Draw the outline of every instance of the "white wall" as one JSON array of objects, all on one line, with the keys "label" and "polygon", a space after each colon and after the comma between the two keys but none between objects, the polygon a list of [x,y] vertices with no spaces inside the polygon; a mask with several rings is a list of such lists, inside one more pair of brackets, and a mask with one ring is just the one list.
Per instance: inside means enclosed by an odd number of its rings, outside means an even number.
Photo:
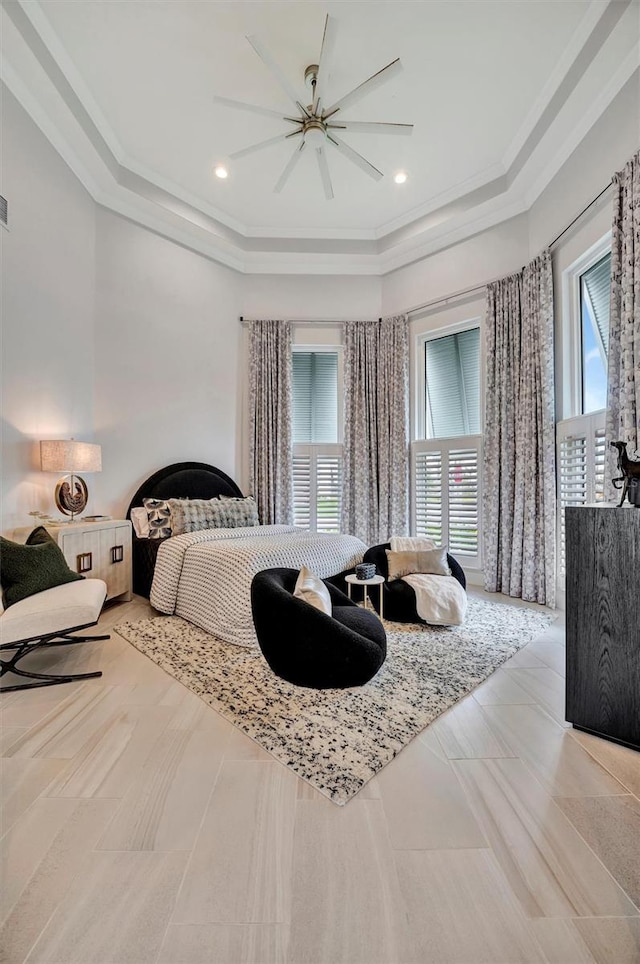
[{"label": "white wall", "polygon": [[121,516],[137,486],[155,470],[173,462],[188,460],[210,462],[236,478],[240,458],[238,433],[241,377],[239,352],[241,329],[238,319],[238,274],[101,208],[97,217],[95,408],[95,433],[103,448],[103,472],[99,478],[103,511]]},{"label": "white wall", "polygon": [[376,277],[338,276],[246,275],[242,278],[241,313],[245,318],[272,318],[330,320],[344,320],[378,318],[381,310],[381,279]]},{"label": "white wall", "polygon": [[391,314],[444,297],[476,285],[483,285],[495,278],[504,276],[518,270],[527,262],[529,255],[529,234],[527,216],[523,214],[387,275],[382,280],[382,314]]},{"label": "white wall", "polygon": [[[57,513],[52,500],[57,476],[39,471],[39,439],[61,437],[91,440],[93,431],[93,376],[94,346],[93,331],[95,220],[95,205],[73,174],[7,90],[3,86],[2,193],[8,199],[10,231],[0,228],[2,287],[2,530],[29,524],[29,510]],[[91,495],[94,477],[86,477]]]}]

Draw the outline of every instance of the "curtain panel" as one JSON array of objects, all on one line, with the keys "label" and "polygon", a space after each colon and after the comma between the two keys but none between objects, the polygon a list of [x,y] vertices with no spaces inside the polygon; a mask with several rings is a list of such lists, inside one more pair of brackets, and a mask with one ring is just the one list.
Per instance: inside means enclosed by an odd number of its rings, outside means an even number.
[{"label": "curtain panel", "polygon": [[[640,150],[613,179],[613,206],[610,320],[609,333],[606,435],[607,444],[619,440],[627,442],[629,455],[634,458],[634,448],[640,458],[640,170]],[[611,479],[620,475],[617,469],[617,451],[608,444],[607,461],[607,499],[618,501],[620,494],[611,484]]]},{"label": "curtain panel", "polygon": [[486,391],[484,444],[483,509],[485,589],[551,606],[555,605],[556,515],[553,286],[550,251],[546,250],[520,272],[487,286],[486,332]]},{"label": "curtain panel", "polygon": [[409,353],[408,318],[404,315],[384,319],[379,322],[347,322],[344,326],[344,481],[342,505],[342,530],[358,537],[369,545],[386,541],[392,535],[406,535],[408,514],[408,431]]},{"label": "curtain panel", "polygon": [[260,519],[263,524],[290,524],[293,516],[291,418],[292,381],[292,358],[291,327],[288,322],[273,320],[259,320],[251,323],[249,339],[249,459],[250,489],[257,502]]}]

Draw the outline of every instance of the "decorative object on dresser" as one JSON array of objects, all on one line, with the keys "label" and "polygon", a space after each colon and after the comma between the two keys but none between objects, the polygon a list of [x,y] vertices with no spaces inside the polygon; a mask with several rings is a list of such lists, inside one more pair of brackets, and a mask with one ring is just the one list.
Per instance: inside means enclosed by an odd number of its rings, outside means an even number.
[{"label": "decorative object on dresser", "polygon": [[[627,495],[630,503],[640,508],[640,460],[632,460],[627,453],[627,443],[621,441],[611,442],[611,446],[618,450],[618,469],[622,474],[612,480],[613,486],[618,489],[622,488],[622,493],[618,508],[622,506]],[[624,484],[619,485],[620,481]]]},{"label": "decorative object on dresser", "polygon": [[[107,600],[118,599],[125,602],[131,599],[131,523],[127,520],[106,520],[98,522],[75,522],[71,524],[45,525],[46,530],[59,546],[71,570],[87,578],[97,578],[103,580],[107,587]],[[14,538],[19,541],[26,541],[31,529],[14,529]]]},{"label": "decorative object on dresser", "polygon": [[[171,464],[155,472],[142,483],[132,498],[126,517],[131,520],[134,509],[142,507],[145,499],[167,500],[174,499],[210,499],[222,496],[235,497],[242,497],[242,492],[233,480],[218,468],[202,462],[183,462]],[[138,536],[134,532],[132,545],[133,565],[133,590],[136,594],[149,598],[158,551],[164,540]]]},{"label": "decorative object on dresser", "polygon": [[566,507],[566,718],[575,727],[640,750],[640,514],[632,509],[599,506]]},{"label": "decorative object on dresser", "polygon": [[44,440],[40,442],[41,471],[70,473],[57,482],[55,493],[56,506],[63,514],[70,515],[72,520],[85,509],[88,501],[88,491],[85,481],[78,473],[101,472],[101,445],[71,440]]},{"label": "decorative object on dresser", "polygon": [[[118,623],[115,630],[283,763],[338,805],[345,804],[439,714],[458,701],[492,673],[506,659],[549,626],[554,617],[544,612],[471,598],[466,625],[450,628],[423,626],[386,625],[387,657],[381,668],[366,686],[349,689],[315,689],[293,685],[279,678],[269,669],[260,650],[243,648],[225,643],[178,617],[172,616]],[[369,612],[369,623],[382,630],[380,622]],[[302,644],[301,638],[291,640],[292,649]],[[366,614],[360,607],[353,607],[356,613]]]},{"label": "decorative object on dresser", "polygon": [[381,667],[386,657],[386,633],[375,615],[360,608],[329,582],[323,583],[330,598],[330,614],[294,595],[298,570],[286,568],[273,568],[256,573],[251,586],[252,615],[260,648],[272,671],[279,677],[297,686],[324,689],[356,687],[368,683]]}]

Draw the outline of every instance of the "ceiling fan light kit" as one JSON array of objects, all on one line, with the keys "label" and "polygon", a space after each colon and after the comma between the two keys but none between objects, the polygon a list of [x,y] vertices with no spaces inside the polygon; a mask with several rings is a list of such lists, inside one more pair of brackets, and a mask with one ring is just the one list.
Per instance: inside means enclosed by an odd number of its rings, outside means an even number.
[{"label": "ceiling fan light kit", "polygon": [[[279,135],[249,146],[229,155],[232,161],[286,140],[296,140],[294,150],[274,187],[274,193],[280,193],[289,179],[306,147],[315,150],[322,185],[326,199],[331,200],[334,195],[327,159],[328,147],[334,148],[362,171],[376,181],[385,175],[337,135],[347,134],[410,135],[413,129],[412,124],[349,121],[342,118],[342,111],[384,84],[402,69],[400,59],[396,59],[325,109],[321,105],[335,43],[337,24],[335,19],[327,15],[319,63],[309,65],[304,72],[305,85],[312,91],[312,103],[305,107],[298,98],[295,90],[270,54],[255,36],[246,38],[296,108],[297,114],[285,115],[271,109],[217,96],[213,100],[230,108],[251,112],[283,121],[295,127]],[[405,172],[398,172],[393,180],[403,184],[407,177]],[[218,174],[219,165],[215,173],[221,178],[227,174]]]}]

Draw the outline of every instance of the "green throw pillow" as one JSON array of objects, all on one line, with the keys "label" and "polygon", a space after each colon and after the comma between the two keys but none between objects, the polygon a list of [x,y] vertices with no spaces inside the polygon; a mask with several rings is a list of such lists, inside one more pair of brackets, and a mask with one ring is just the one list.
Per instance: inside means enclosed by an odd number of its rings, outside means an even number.
[{"label": "green throw pillow", "polygon": [[60,548],[44,527],[40,526],[31,533],[25,546],[0,537],[0,579],[4,592],[4,605],[8,607],[21,600],[42,591],[83,578],[80,574],[74,573],[69,567]]}]

